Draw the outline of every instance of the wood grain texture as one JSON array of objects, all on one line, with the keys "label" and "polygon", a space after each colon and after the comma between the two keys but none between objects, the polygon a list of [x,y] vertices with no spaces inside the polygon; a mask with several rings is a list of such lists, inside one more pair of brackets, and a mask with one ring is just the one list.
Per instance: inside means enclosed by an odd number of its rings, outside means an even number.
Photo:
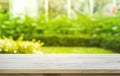
[{"label": "wood grain texture", "polygon": [[107,74],[0,74],[0,76],[120,76],[120,75],[114,74],[115,75]]},{"label": "wood grain texture", "polygon": [[41,55],[35,54],[31,55],[29,54],[25,55],[19,54],[1,54],[0,57],[0,71],[1,75],[3,73],[39,73],[40,74],[47,73],[45,74],[50,73],[55,74],[53,73],[58,73],[63,74],[61,73],[66,73],[73,74],[71,73],[88,74],[120,74],[120,55],[118,54],[104,55],[106,54],[96,55],[89,55],[91,54],[85,55],[76,54],[66,55],[57,55],[53,54],[49,55]]}]

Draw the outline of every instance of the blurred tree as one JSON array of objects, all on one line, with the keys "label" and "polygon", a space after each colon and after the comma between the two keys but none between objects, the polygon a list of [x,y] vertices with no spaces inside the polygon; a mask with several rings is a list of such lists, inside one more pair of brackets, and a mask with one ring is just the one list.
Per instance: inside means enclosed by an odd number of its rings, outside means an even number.
[{"label": "blurred tree", "polygon": [[49,13],[52,14],[53,17],[55,17],[59,15],[67,15],[67,0],[59,0],[57,1],[53,0],[49,0]]}]

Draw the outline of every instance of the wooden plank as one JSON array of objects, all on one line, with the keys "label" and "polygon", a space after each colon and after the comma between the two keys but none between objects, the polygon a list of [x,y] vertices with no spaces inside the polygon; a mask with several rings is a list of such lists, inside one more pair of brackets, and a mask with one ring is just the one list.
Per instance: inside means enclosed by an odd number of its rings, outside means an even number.
[{"label": "wooden plank", "polygon": [[106,74],[1,74],[0,76],[120,76],[120,75],[116,75]]},{"label": "wooden plank", "polygon": [[108,74],[120,74],[120,55],[118,54],[111,54],[107,55],[103,54],[100,55],[88,54],[83,55],[85,54],[79,55],[81,54],[62,55],[51,54],[49,55],[45,54],[47,55],[30,54],[24,55],[26,54],[1,54],[0,57],[0,71],[1,75],[3,73],[71,73],[90,74],[103,74],[101,73]]},{"label": "wooden plank", "polygon": [[0,76],[45,76],[42,74],[0,74]]},{"label": "wooden plank", "polygon": [[120,75],[115,75],[105,74],[101,74],[97,75],[99,74],[94,74],[90,75],[90,74],[85,75],[79,74],[64,74],[60,76],[120,76]]}]

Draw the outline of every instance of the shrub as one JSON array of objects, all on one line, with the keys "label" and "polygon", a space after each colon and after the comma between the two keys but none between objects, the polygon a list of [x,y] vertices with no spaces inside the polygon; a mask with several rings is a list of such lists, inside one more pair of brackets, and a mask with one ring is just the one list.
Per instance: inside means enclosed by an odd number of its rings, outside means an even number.
[{"label": "shrub", "polygon": [[[119,52],[120,54],[120,36],[107,36],[103,35],[105,36],[98,37],[101,38],[101,42],[99,43],[101,47],[113,50],[116,52]],[[106,37],[107,37],[107,38],[106,39]]]},{"label": "shrub", "polygon": [[16,53],[21,54],[29,54],[36,53],[41,51],[41,46],[44,44],[42,42],[34,40],[34,39],[31,41],[25,41],[23,40],[23,36],[19,37],[15,42],[15,39],[14,41],[12,37],[6,38],[7,37],[0,38],[0,53],[9,53],[9,54],[11,53],[18,54]]},{"label": "shrub", "polygon": [[119,53],[120,51],[120,39],[119,41],[120,37],[120,36],[116,36],[116,38],[114,35],[114,37],[110,35],[109,36],[105,34],[106,35],[102,35],[91,37],[92,36],[82,35],[38,35],[34,36],[35,39],[40,40],[45,43],[45,46],[76,46],[80,47],[78,46],[89,47],[101,47],[106,49],[110,49],[114,51]]},{"label": "shrub", "polygon": [[2,35],[9,37],[10,36],[14,36],[12,37],[16,39],[17,38],[22,34],[26,35],[25,36],[25,39],[29,38],[27,37],[32,37],[31,33],[32,34],[36,33],[34,32],[36,28],[35,26],[36,26],[34,22],[31,18],[27,17],[23,20],[22,19],[18,17],[19,18],[11,18],[13,19],[3,21],[3,22],[0,26],[0,36],[4,36]]},{"label": "shrub", "polygon": [[88,39],[89,41],[89,37],[81,36],[77,36],[73,35],[75,36],[71,35],[65,35],[67,36],[63,35],[39,35],[39,37],[37,36],[36,35],[35,39],[43,41],[45,44],[45,46],[89,46],[90,45]]}]

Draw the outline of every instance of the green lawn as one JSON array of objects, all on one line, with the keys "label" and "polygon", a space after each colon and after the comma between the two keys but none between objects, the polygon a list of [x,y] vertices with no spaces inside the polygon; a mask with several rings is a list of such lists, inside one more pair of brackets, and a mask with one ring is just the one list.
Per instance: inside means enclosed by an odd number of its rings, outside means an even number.
[{"label": "green lawn", "polygon": [[116,53],[111,50],[107,50],[102,48],[90,47],[42,47],[42,52],[45,54],[114,54]]}]

